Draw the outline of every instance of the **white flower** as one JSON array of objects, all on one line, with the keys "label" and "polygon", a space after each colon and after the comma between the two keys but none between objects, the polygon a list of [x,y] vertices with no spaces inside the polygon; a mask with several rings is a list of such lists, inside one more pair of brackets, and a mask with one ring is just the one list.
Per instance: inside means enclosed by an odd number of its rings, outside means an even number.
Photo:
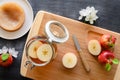
[{"label": "white flower", "polygon": [[81,9],[83,10],[79,11],[80,17],[79,15],[79,20],[80,20],[84,17],[88,15],[90,13],[85,9]]},{"label": "white flower", "polygon": [[14,57],[17,58],[18,51],[15,51],[15,48],[9,48],[8,52]]},{"label": "white flower", "polygon": [[7,53],[8,49],[6,46],[3,46],[2,51],[2,53]]},{"label": "white flower", "polygon": [[93,24],[96,19],[98,19],[98,16],[96,14],[92,13],[88,15],[87,15],[85,19],[85,21],[89,21],[91,25],[92,24]]},{"label": "white flower", "polygon": [[85,21],[89,21],[91,25],[92,23],[93,25],[94,21],[96,21],[98,18],[98,16],[96,15],[98,11],[97,9],[96,11],[94,7],[89,7],[89,6],[85,9],[83,9],[80,11],[79,12],[80,15],[78,19],[80,20],[84,17],[85,17]]},{"label": "white flower", "polygon": [[17,58],[18,52],[19,51],[15,51],[15,48],[8,48],[5,46],[2,47],[4,48],[0,49],[0,54],[4,54],[8,52],[10,54],[14,57]]}]

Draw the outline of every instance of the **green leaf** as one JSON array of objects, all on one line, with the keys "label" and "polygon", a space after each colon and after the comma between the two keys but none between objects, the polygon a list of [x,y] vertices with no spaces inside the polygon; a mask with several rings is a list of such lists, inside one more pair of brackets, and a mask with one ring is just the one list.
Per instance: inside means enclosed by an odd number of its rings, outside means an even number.
[{"label": "green leaf", "polygon": [[112,43],[108,43],[109,48],[110,47],[114,47],[114,44]]},{"label": "green leaf", "polygon": [[108,62],[105,66],[105,68],[108,72],[109,71],[111,70],[111,66]]},{"label": "green leaf", "polygon": [[119,60],[115,58],[115,59],[112,60],[113,64],[118,64],[119,62]]},{"label": "green leaf", "polygon": [[9,55],[8,53],[3,53],[2,56],[2,61],[6,61],[8,59]]}]

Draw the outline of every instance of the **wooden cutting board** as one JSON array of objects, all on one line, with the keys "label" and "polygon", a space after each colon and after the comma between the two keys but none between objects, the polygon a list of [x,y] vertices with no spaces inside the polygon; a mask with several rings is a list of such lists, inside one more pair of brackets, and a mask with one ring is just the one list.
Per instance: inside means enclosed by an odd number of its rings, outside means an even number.
[{"label": "wooden cutting board", "polygon": [[[22,76],[34,79],[35,80],[120,80],[119,76],[120,72],[119,68],[120,66],[117,65],[113,65],[111,71],[107,72],[104,68],[98,61],[96,57],[91,55],[88,51],[87,46],[88,41],[92,39],[96,39],[99,40],[100,36],[103,34],[109,34],[114,35],[117,39],[115,46],[115,50],[114,51],[115,55],[119,60],[120,58],[120,34],[115,32],[110,31],[105,29],[100,28],[96,26],[90,25],[77,21],[67,18],[57,15],[43,11],[39,11],[36,16],[30,31],[26,42],[31,38],[34,36],[44,34],[44,27],[47,21],[54,20],[58,21],[64,24],[67,28],[69,32],[70,36],[68,41],[64,43],[60,44],[57,44],[57,56],[51,63],[46,66],[42,67],[35,67],[31,70],[29,65],[27,68],[25,67],[24,66],[27,59],[25,53],[26,55],[25,50],[24,50],[22,58],[21,67],[21,68],[20,72]],[[91,72],[87,73],[84,68],[82,64],[81,60],[77,51],[75,47],[73,42],[72,37],[73,34],[77,36],[78,40],[86,58],[90,66],[91,70]],[[71,69],[67,69],[63,67],[62,62],[62,56],[68,52],[73,52],[77,56],[78,62],[75,68]],[[116,67],[118,66],[118,68]]]}]

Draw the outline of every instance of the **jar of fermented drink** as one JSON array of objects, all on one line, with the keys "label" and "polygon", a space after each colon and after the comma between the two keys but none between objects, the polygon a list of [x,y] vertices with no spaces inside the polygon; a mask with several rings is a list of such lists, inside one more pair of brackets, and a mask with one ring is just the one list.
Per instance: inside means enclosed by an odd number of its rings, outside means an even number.
[{"label": "jar of fermented drink", "polygon": [[26,61],[25,66],[28,64],[29,64],[33,65],[30,67],[33,68],[35,66],[44,66],[51,62],[53,60],[54,60],[57,55],[57,48],[56,44],[59,43],[63,43],[67,41],[69,37],[69,34],[67,28],[61,23],[57,21],[48,21],[45,26],[44,30],[45,34],[45,36],[35,36],[30,39],[27,43],[25,47],[26,52],[26,56],[28,60]]}]

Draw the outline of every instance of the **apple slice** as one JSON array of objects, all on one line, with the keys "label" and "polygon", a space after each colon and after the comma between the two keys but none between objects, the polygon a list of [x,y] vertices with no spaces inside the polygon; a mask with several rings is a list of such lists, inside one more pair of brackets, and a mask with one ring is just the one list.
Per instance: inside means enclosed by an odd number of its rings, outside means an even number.
[{"label": "apple slice", "polygon": [[40,48],[38,47],[42,45],[42,42],[41,42],[37,40],[38,41],[33,41],[35,42],[31,43],[28,49],[28,55],[33,58],[37,58],[37,49]]},{"label": "apple slice", "polygon": [[76,58],[75,54],[71,53],[67,53],[63,56],[62,60],[63,66],[67,68],[74,68],[76,66],[77,62],[77,56]]},{"label": "apple slice", "polygon": [[88,49],[91,54],[96,56],[100,54],[101,50],[101,46],[98,40],[90,40],[88,44]]},{"label": "apple slice", "polygon": [[37,53],[38,59],[44,62],[49,61],[52,57],[53,52],[52,47],[48,44],[43,44],[38,48]]}]

